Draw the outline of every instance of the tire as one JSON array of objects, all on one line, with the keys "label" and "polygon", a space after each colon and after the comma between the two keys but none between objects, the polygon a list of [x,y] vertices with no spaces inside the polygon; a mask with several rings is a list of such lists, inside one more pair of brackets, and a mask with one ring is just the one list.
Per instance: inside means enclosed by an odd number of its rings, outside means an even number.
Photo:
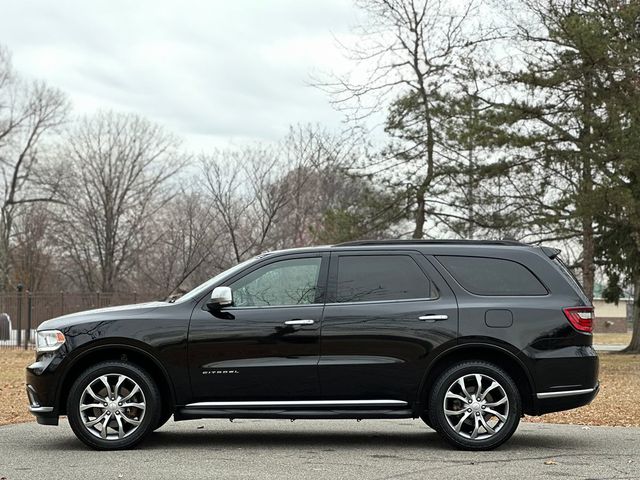
[{"label": "tire", "polygon": [[[512,378],[501,368],[491,363],[482,361],[468,361],[450,367],[439,376],[430,392],[429,403],[429,421],[444,440],[457,448],[467,450],[488,450],[496,448],[508,440],[517,429],[522,413],[522,406],[519,392]],[[478,379],[480,379],[481,390],[478,395]],[[462,390],[461,379],[466,389]]]},{"label": "tire", "polygon": [[120,361],[105,361],[90,367],[79,376],[71,387],[67,403],[67,413],[70,425],[77,438],[90,447],[99,450],[120,450],[134,447],[158,426],[161,416],[161,398],[157,385],[148,373],[136,365]]}]

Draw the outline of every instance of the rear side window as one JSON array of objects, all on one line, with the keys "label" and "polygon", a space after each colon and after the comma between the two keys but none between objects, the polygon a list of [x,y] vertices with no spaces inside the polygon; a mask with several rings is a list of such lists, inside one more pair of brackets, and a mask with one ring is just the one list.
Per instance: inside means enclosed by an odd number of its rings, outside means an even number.
[{"label": "rear side window", "polygon": [[337,297],[337,302],[357,302],[432,298],[430,281],[411,257],[406,255],[361,255],[357,256],[338,256]]},{"label": "rear side window", "polygon": [[514,261],[502,259],[482,257],[448,256],[437,256],[439,260],[460,285],[473,294],[488,296],[521,296],[544,295],[548,293],[546,289],[532,272],[521,264]]}]

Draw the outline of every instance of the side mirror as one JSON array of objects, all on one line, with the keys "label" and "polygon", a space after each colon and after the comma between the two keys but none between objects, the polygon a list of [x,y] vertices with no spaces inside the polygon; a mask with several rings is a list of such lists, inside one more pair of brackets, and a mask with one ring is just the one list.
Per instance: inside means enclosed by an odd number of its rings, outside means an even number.
[{"label": "side mirror", "polygon": [[223,307],[232,305],[233,301],[231,289],[226,286],[219,286],[212,291],[210,300],[207,303],[207,307],[211,309],[219,309]]}]

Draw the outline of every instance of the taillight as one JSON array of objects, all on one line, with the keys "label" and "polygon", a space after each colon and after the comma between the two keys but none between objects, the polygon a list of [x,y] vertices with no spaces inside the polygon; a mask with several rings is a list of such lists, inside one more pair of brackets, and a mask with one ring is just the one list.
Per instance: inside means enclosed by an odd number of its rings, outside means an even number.
[{"label": "taillight", "polygon": [[575,329],[582,332],[592,333],[593,329],[593,324],[595,316],[593,307],[568,307],[563,309],[564,314]]}]

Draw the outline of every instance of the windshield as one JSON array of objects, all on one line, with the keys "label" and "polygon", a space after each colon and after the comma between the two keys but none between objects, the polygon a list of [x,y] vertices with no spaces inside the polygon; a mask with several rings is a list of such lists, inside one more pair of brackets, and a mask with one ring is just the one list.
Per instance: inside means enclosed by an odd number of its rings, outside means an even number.
[{"label": "windshield", "polygon": [[182,303],[198,297],[214,285],[227,277],[231,276],[248,265],[256,261],[260,257],[255,257],[240,263],[229,269],[224,271],[195,288],[184,295],[176,299],[174,303]]}]

